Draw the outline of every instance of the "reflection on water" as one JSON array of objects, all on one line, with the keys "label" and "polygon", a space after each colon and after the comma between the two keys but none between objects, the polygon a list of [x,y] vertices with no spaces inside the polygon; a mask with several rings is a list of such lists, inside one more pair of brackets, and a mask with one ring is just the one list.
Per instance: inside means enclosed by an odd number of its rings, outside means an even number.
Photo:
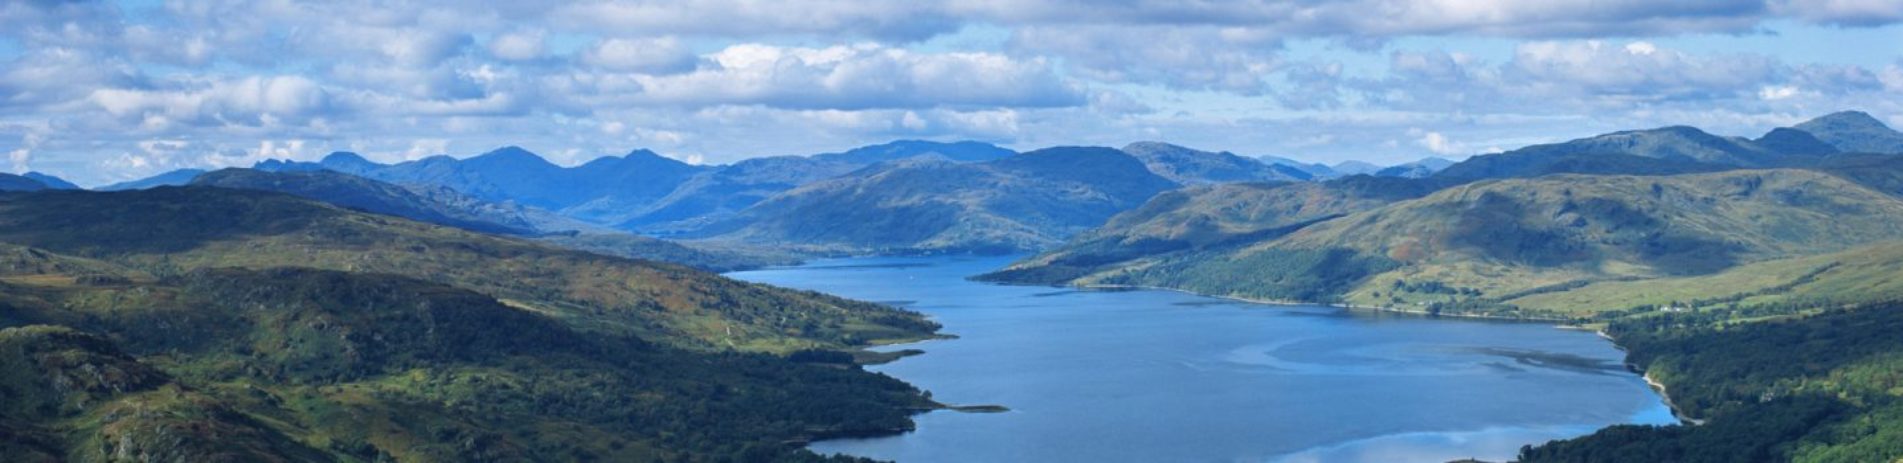
[{"label": "reflection on water", "polygon": [[1001,414],[937,412],[917,416],[918,431],[900,436],[818,442],[811,449],[906,462],[1017,461],[1437,461],[1474,457],[1504,461],[1524,444],[1580,435],[1611,423],[1672,423],[1660,399],[1639,378],[1621,369],[1621,353],[1596,335],[1535,324],[1437,320],[1304,306],[1266,306],[1159,291],[1079,291],[973,283],[963,278],[1004,266],[1010,259],[936,257],[832,260],[805,267],[735,273],[743,279],[876,301],[908,301],[907,307],[931,315],[959,338],[885,347],[881,350],[922,349],[928,353],[871,368],[930,390],[938,401],[961,405],[998,404],[1012,410]]}]

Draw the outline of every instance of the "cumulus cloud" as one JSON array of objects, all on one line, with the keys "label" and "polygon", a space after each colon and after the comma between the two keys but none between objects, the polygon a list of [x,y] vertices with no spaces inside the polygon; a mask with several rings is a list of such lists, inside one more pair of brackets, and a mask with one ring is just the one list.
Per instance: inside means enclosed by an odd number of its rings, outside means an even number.
[{"label": "cumulus cloud", "polygon": [[649,39],[635,39],[613,38],[600,41],[581,56],[582,62],[607,70],[648,74],[672,74],[693,70],[698,58],[674,37],[661,37]]},{"label": "cumulus cloud", "polygon": [[163,129],[173,123],[209,125],[272,125],[284,122],[302,121],[319,116],[328,108],[329,96],[316,82],[302,76],[270,76],[221,81],[195,87],[170,90],[121,89],[98,89],[89,95],[88,100],[111,115]]},{"label": "cumulus cloud", "polygon": [[689,73],[667,76],[640,76],[636,79],[642,90],[638,100],[679,105],[756,104],[782,108],[809,109],[924,108],[933,107],[1052,107],[1084,104],[1084,93],[1079,87],[1058,77],[1049,62],[1041,58],[1019,59],[992,53],[923,53],[871,44],[845,45],[822,48],[785,47],[742,43],[707,56],[710,65]]}]

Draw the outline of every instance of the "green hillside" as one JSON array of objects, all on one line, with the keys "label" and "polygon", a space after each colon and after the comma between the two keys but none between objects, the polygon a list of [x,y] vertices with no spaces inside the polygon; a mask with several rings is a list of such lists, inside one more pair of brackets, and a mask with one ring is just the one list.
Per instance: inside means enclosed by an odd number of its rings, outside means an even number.
[{"label": "green hillside", "polygon": [[401,274],[472,290],[525,309],[545,314],[585,330],[631,334],[671,345],[784,352],[811,347],[835,348],[926,337],[937,327],[914,313],[808,292],[792,291],[736,281],[681,266],[605,256],[400,219],[345,210],[284,195],[208,188],[161,188],[144,191],[111,193],[49,192],[0,200],[0,241],[115,263],[161,276],[217,267],[263,268],[293,266],[349,271]]},{"label": "green hillside", "polygon": [[[1155,286],[1250,298],[1337,302],[1425,311],[1485,313],[1513,316],[1625,308],[1569,294],[1667,279],[1743,277],[1725,272],[1746,264],[1839,252],[1852,247],[1903,239],[1903,200],[1835,176],[1808,170],[1751,170],[1674,176],[1558,176],[1473,183],[1340,216],[1306,223],[1302,215],[1267,215],[1244,221],[1275,233],[1162,253],[1144,253],[1063,281],[1074,284]],[[1218,198],[1173,206],[1161,198],[1156,206],[1171,213],[1134,212],[1087,236],[1160,236],[1156,230],[1186,229],[1183,224],[1215,223],[1205,211],[1239,211]],[[1028,260],[992,277],[1012,281],[1040,281],[1020,275],[1070,277],[1060,266],[1065,252],[1091,244],[1088,238],[1062,251]],[[1653,300],[1644,293],[1621,293],[1620,303]],[[1288,198],[1276,198],[1283,209],[1302,203]],[[1754,275],[1755,281],[1776,281],[1779,277]],[[1132,248],[1126,243],[1108,247],[1115,252]]]},{"label": "green hillside", "polygon": [[12,457],[73,461],[496,461],[746,461],[815,459],[787,443],[828,436],[879,434],[909,429],[908,414],[934,405],[902,382],[848,368],[803,364],[758,354],[710,353],[681,350],[620,335],[578,330],[552,317],[518,309],[477,293],[401,276],[302,269],[225,269],[194,270],[154,282],[92,285],[6,283],[0,311],[21,317],[0,334],[0,393],[8,399],[0,409],[0,446]]},{"label": "green hillside", "polygon": [[1141,206],[1111,218],[1105,225],[1076,237],[1063,246],[1015,264],[1006,269],[980,278],[988,280],[1057,284],[1132,263],[1132,262],[1275,238],[1305,226],[1431,192],[1430,183],[1403,179],[1359,176],[1323,182],[1281,183],[1239,183],[1192,187],[1163,193]]},{"label": "green hillside", "polygon": [[1895,335],[1903,326],[1903,307],[1893,301],[1841,307],[1838,303],[1774,304],[1751,308],[1639,314],[1615,322],[1607,329],[1629,353],[1629,362],[1666,387],[1676,407],[1704,424],[1665,426],[1613,426],[1584,437],[1522,448],[1521,462],[1671,461],[1682,462],[1788,461],[1809,462],[1893,461],[1903,453],[1903,355],[1903,338]]}]

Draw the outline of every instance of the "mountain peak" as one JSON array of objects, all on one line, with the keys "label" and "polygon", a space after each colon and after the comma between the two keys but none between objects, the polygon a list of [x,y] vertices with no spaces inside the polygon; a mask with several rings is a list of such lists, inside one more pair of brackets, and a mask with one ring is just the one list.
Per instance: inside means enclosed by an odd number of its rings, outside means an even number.
[{"label": "mountain peak", "polygon": [[911,139],[913,140],[898,140],[886,143],[855,148],[842,153],[822,154],[813,157],[817,159],[859,164],[868,164],[929,154],[938,154],[948,159],[960,162],[980,162],[996,160],[1012,156],[1015,152],[992,144],[974,141],[943,142]]},{"label": "mountain peak", "polygon": [[370,164],[372,162],[358,154],[353,152],[340,151],[331,153],[322,159],[320,162],[326,164],[338,163],[361,164]]},{"label": "mountain peak", "polygon": [[1861,111],[1847,110],[1824,115],[1799,124],[1795,127],[1801,130],[1810,127],[1826,126],[1848,128],[1882,129],[1889,130],[1888,126],[1870,114]]},{"label": "mountain peak", "polygon": [[79,186],[55,176],[35,171],[29,171],[21,176],[41,183],[52,189],[67,190],[74,190],[81,189]]},{"label": "mountain peak", "polygon": [[1794,126],[1795,129],[1806,132],[1844,152],[1883,153],[1903,153],[1903,134],[1891,128],[1880,120],[1869,114],[1859,111],[1841,111],[1813,119]]},{"label": "mountain peak", "polygon": [[526,168],[558,167],[536,154],[520,147],[511,145],[496,149],[469,159],[466,162],[483,163],[496,163],[511,164]]}]

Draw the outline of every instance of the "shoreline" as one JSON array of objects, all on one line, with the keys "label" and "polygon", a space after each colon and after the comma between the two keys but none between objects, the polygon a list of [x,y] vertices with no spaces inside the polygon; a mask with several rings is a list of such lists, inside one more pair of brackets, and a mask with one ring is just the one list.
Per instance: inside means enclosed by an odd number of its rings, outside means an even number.
[{"label": "shoreline", "polygon": [[[1069,286],[1069,288],[1084,288],[1088,290],[1148,290],[1152,292],[1170,292],[1209,297],[1259,305],[1312,305],[1347,311],[1393,312],[1400,314],[1417,314],[1421,316],[1449,316],[1474,320],[1495,320],[1499,322],[1540,322],[1544,324],[1551,324],[1560,330],[1590,330],[1584,326],[1565,323],[1575,321],[1556,318],[1510,318],[1485,314],[1430,314],[1426,311],[1406,311],[1389,307],[1373,307],[1369,305],[1348,305],[1344,303],[1305,303],[1301,301],[1272,301],[1268,299],[1252,299],[1235,295],[1214,295],[1158,286],[1135,286],[1131,284],[1083,284],[1083,286]],[[1665,410],[1671,410],[1671,414],[1682,425],[1705,425],[1705,419],[1698,419],[1680,409],[1671,398],[1671,393],[1665,390],[1665,383],[1659,383],[1658,379],[1652,379],[1652,373],[1646,372],[1628,361],[1624,370],[1635,373],[1665,402]],[[1592,331],[1621,352],[1628,352],[1624,345],[1619,345],[1619,339],[1602,330]]]},{"label": "shoreline", "polygon": [[[1695,418],[1684,412],[1672,399],[1666,386],[1652,377],[1650,372],[1628,361],[1624,363],[1628,371],[1639,374],[1641,378],[1648,386],[1658,394],[1673,416],[1680,421],[1680,425],[1703,425],[1707,420]],[[1629,356],[1629,351],[1613,336],[1603,330],[1594,330],[1594,334],[1610,342],[1616,348]]]},{"label": "shoreline", "polygon": [[[1542,323],[1556,325],[1576,321],[1575,319],[1535,317],[1510,317],[1464,313],[1447,313],[1433,314],[1423,310],[1411,310],[1387,306],[1374,306],[1338,303],[1311,302],[1288,300],[1257,299],[1238,296],[1206,294],[1194,291],[1176,288],[1134,285],[1089,284],[1085,285],[1053,286],[1086,289],[1113,289],[1162,291],[1262,305],[1289,306],[1315,306],[1382,313],[1404,314],[1431,317],[1459,318],[1479,320]],[[990,282],[996,284],[1010,285],[1010,283]]]}]

